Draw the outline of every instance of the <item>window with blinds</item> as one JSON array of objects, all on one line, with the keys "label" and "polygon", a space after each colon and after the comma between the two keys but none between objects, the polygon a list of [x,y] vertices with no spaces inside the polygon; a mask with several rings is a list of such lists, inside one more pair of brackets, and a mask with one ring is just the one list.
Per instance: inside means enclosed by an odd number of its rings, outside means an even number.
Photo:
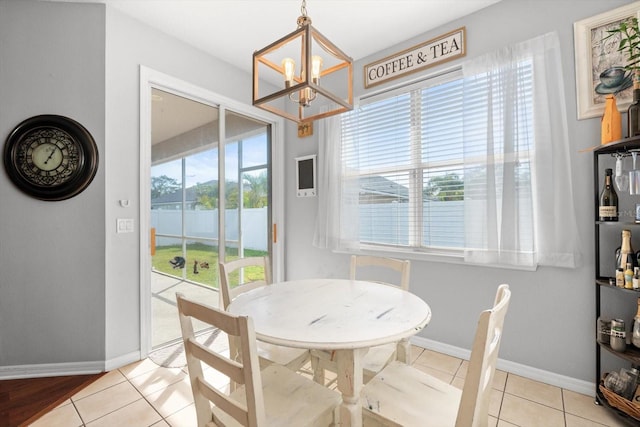
[{"label": "window with blinds", "polygon": [[[482,91],[477,85],[471,89],[465,87],[461,73],[457,71],[378,96],[361,105],[357,110],[341,115],[342,164],[343,180],[359,180],[358,222],[360,245],[387,246],[415,251],[462,251],[465,247],[465,183],[469,192],[473,185],[473,176],[465,176],[465,149],[468,163],[471,155],[487,156],[488,148],[482,134],[489,129],[486,104],[491,94],[485,91],[483,99],[473,100],[473,94],[464,94],[465,90]],[[526,182],[523,187],[529,188],[528,162],[518,156],[518,168],[527,170],[520,175]],[[531,75],[530,71],[521,75],[530,91]],[[463,143],[463,136],[470,139],[470,145]],[[474,103],[483,104],[485,108],[475,108]]]}]

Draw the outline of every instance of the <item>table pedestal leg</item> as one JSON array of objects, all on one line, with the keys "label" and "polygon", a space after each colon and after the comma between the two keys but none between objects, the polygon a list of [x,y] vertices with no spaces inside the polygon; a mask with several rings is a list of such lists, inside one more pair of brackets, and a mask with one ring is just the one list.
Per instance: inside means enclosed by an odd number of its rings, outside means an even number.
[{"label": "table pedestal leg", "polygon": [[363,385],[362,358],[366,353],[367,349],[354,349],[352,350],[340,350],[336,351],[337,372],[337,388],[342,394],[343,403],[340,408],[340,418],[341,426],[347,427],[351,426],[356,427],[362,426],[362,410],[360,400],[360,395]]},{"label": "table pedestal leg", "polygon": [[325,370],[322,366],[322,362],[319,357],[312,352],[310,357],[311,361],[311,365],[313,373],[313,380],[321,385],[325,385]]},{"label": "table pedestal leg", "polygon": [[411,364],[411,345],[409,339],[405,338],[398,342],[397,347],[397,360],[406,364]]}]

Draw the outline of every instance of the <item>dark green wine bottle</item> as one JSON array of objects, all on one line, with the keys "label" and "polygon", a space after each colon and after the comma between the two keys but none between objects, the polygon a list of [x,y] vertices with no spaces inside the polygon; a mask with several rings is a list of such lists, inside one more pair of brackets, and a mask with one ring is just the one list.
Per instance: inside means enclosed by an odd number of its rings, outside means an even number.
[{"label": "dark green wine bottle", "polygon": [[618,221],[618,196],[612,184],[612,169],[608,168],[605,171],[605,175],[604,188],[600,194],[599,203],[599,221]]}]

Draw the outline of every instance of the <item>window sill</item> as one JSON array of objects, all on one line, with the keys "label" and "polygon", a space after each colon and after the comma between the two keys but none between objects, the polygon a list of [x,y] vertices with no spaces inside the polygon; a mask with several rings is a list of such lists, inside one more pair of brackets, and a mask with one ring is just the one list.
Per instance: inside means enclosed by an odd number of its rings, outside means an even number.
[{"label": "window sill", "polygon": [[336,253],[355,255],[368,255],[407,259],[411,260],[440,262],[444,263],[465,264],[462,251],[452,250],[433,250],[428,252],[413,250],[409,248],[405,249],[389,246],[379,246],[360,244],[360,250],[338,249],[333,250]]},{"label": "window sill", "polygon": [[474,267],[515,270],[522,271],[537,271],[537,266],[527,267],[529,266],[518,266],[495,264],[483,264],[471,263],[464,260],[463,252],[458,250],[432,250],[428,252],[423,252],[415,250],[404,250],[397,248],[385,246],[361,245],[359,251],[340,249],[333,250],[334,253],[354,255],[364,255],[379,256],[420,261],[443,263],[462,265]]}]

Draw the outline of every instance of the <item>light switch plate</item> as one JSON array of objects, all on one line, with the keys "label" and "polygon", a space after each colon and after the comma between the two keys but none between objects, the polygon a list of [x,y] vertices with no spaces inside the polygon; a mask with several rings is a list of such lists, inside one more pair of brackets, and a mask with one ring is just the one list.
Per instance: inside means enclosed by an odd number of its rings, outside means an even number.
[{"label": "light switch plate", "polygon": [[130,233],[134,231],[134,220],[130,218],[118,218],[117,221],[117,233]]}]

